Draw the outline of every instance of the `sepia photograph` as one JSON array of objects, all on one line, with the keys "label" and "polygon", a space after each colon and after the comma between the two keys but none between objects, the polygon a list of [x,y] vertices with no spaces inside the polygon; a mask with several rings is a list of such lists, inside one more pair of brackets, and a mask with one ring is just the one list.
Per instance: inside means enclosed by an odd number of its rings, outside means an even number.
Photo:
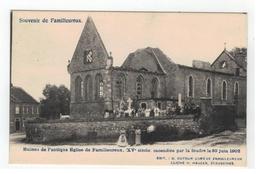
[{"label": "sepia photograph", "polygon": [[247,13],[152,12],[72,11],[38,11],[12,10],[11,15],[11,52],[10,109],[9,162],[13,164],[94,164],[125,165],[165,165],[188,166],[246,166],[247,162],[247,126]]}]

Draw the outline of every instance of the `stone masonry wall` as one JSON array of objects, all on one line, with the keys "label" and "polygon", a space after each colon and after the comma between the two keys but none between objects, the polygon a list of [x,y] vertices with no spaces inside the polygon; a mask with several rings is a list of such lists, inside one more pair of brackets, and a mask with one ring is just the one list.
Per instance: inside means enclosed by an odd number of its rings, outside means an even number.
[{"label": "stone masonry wall", "polygon": [[155,77],[157,79],[159,83],[158,86],[158,94],[157,98],[162,98],[166,97],[165,94],[165,76],[163,75],[148,73],[143,73],[131,71],[125,71],[113,70],[112,73],[113,78],[112,83],[113,95],[113,99],[116,100],[118,99],[116,95],[116,83],[117,77],[121,74],[123,74],[124,75],[126,79],[126,83],[125,96],[126,98],[130,98],[129,97],[133,99],[136,98],[136,81],[137,77],[141,75],[143,78],[143,94],[142,98],[151,98],[151,93],[152,81]]},{"label": "stone masonry wall", "polygon": [[[218,73],[206,71],[197,70],[193,68],[184,67],[180,67],[178,71],[176,71],[175,84],[175,89],[176,89],[174,98],[177,98],[179,92],[182,94],[182,99],[187,98],[188,90],[188,80],[189,76],[193,76],[194,86],[194,94],[193,98],[195,102],[199,103],[201,97],[209,97],[212,99],[212,104],[234,104],[234,86],[236,82],[239,84],[239,90],[237,108],[237,112],[239,117],[244,117],[246,114],[246,78]],[[227,86],[227,100],[222,100],[222,82],[226,80]],[[211,89],[212,95],[208,96],[206,94],[206,85],[207,79],[211,79],[212,85]]]},{"label": "stone masonry wall", "polygon": [[145,129],[150,125],[170,127],[177,130],[176,137],[181,136],[185,132],[194,132],[198,133],[199,129],[198,123],[193,121],[193,116],[189,115],[184,116],[180,116],[176,118],[167,119],[167,118],[162,119],[126,120],[103,121],[99,121],[77,122],[76,121],[72,122],[64,122],[58,121],[60,122],[40,123],[35,122],[27,123],[26,128],[26,139],[31,142],[37,143],[54,142],[60,142],[68,140],[74,140],[93,141],[99,139],[103,140],[103,141],[107,140],[115,142],[119,136],[119,133],[122,128],[128,129],[132,126],[139,127]]},{"label": "stone masonry wall", "polygon": [[[109,70],[103,69],[101,70],[95,70],[87,71],[79,73],[75,73],[71,75],[71,103],[70,107],[71,115],[74,118],[84,118],[88,115],[89,117],[96,116],[96,115],[103,116],[105,108],[106,109],[110,110],[112,109],[111,98],[111,71]],[[86,99],[85,96],[85,88],[83,91],[83,97],[82,101],[76,101],[75,98],[75,79],[80,76],[82,80],[85,81],[85,77],[87,77],[87,76],[91,77],[91,84],[92,92],[90,95],[90,100]],[[96,87],[95,78],[98,73],[102,76],[104,86],[103,87],[103,98],[99,99],[95,99],[95,91]]]}]

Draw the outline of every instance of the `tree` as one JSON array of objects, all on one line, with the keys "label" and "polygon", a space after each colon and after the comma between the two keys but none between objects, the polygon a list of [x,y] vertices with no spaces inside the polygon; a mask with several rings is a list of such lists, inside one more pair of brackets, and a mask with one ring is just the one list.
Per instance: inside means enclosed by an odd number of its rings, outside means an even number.
[{"label": "tree", "polygon": [[58,119],[60,114],[64,115],[68,115],[70,112],[70,92],[68,88],[67,89],[64,85],[60,85],[58,88],[56,85],[53,85],[47,84],[43,90],[43,92],[44,98],[40,99],[40,108],[41,106],[40,112],[41,110],[40,116],[43,117],[47,119]]},{"label": "tree", "polygon": [[238,61],[245,61],[246,63],[247,59],[247,48],[244,47],[240,48],[237,47],[233,48],[230,52],[230,54],[235,58],[240,60]]}]

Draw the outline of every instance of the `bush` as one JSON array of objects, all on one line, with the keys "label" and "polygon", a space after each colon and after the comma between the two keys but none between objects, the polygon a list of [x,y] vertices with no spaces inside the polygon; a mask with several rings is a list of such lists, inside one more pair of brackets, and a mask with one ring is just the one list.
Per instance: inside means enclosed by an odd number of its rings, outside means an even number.
[{"label": "bush", "polygon": [[231,111],[228,107],[220,106],[218,106],[214,108],[212,113],[206,115],[202,115],[200,120],[199,121],[199,127],[201,131],[202,132],[206,135],[212,134],[213,133],[217,133],[226,130],[234,130],[237,128],[235,123],[234,120],[234,113],[232,113],[232,109]]},{"label": "bush", "polygon": [[47,119],[45,118],[39,117],[37,117],[31,120],[28,120],[28,123],[42,123],[47,121]]},{"label": "bush", "polygon": [[185,140],[194,138],[199,137],[199,134],[194,131],[190,129],[187,129],[183,130],[180,134],[179,132],[179,136],[181,139],[185,139]]},{"label": "bush", "polygon": [[178,129],[176,127],[168,125],[164,124],[166,125],[160,125],[156,126],[156,128],[153,137],[154,135],[154,140],[157,141],[168,141],[172,140],[177,139],[178,135]]}]

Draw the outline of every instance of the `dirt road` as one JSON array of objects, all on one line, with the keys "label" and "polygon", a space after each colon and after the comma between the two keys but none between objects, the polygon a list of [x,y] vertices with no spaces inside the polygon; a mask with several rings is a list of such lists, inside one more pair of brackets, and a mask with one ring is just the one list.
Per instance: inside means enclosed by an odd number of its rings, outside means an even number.
[{"label": "dirt road", "polygon": [[[246,129],[242,128],[238,130],[233,132],[231,131],[226,131],[208,136],[200,138],[194,138],[196,139],[178,141],[162,142],[157,142],[151,145],[168,145],[179,146],[183,145],[193,147],[200,147],[198,146],[205,147],[219,147],[234,146],[238,146],[245,145],[246,143]],[[25,142],[25,134],[21,133],[14,133],[16,134],[11,134],[10,139],[10,143],[13,144],[17,144],[15,143],[21,144],[25,144],[30,145],[26,143]],[[61,144],[60,143],[56,145],[75,145],[79,146],[90,145],[94,146],[94,143],[82,143],[76,142],[78,143],[70,142],[65,142]],[[104,145],[114,145],[114,143],[102,143],[103,146]],[[99,142],[98,145],[101,145]],[[144,145],[147,146],[151,146],[149,145]]]}]

